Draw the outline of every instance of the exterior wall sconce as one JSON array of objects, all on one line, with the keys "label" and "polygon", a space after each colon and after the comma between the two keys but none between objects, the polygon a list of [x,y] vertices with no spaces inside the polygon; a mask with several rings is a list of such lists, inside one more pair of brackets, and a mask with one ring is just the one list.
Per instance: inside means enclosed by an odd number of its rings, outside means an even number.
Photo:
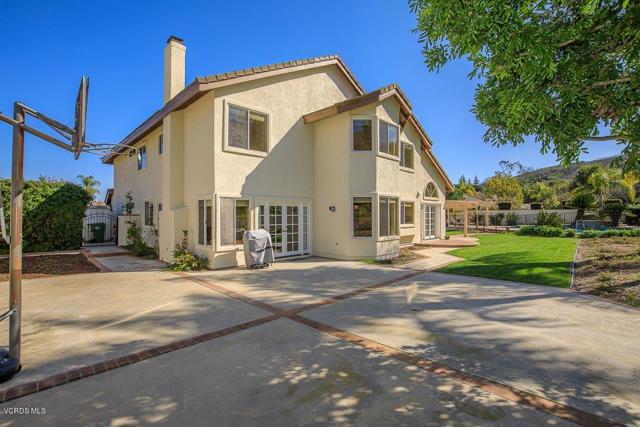
[{"label": "exterior wall sconce", "polygon": [[329,206],[329,210],[330,212],[334,212],[336,211],[336,207],[332,205],[333,206]]}]

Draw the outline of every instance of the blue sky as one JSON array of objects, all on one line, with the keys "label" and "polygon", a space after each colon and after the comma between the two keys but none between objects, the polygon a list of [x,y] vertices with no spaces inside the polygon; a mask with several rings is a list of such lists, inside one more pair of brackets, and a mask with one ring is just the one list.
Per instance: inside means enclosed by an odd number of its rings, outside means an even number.
[{"label": "blue sky", "polygon": [[[305,2],[301,1],[182,2],[170,1],[137,2],[129,1],[46,1],[14,2],[0,0],[0,37],[4,41],[0,63],[0,111],[11,114],[13,102],[19,100],[65,123],[73,123],[73,105],[80,77],[84,74],[91,77],[88,120],[88,141],[117,143],[162,104],[162,84],[163,48],[169,35],[174,34],[184,39],[187,47],[187,82],[199,76],[288,60],[335,53],[340,54],[366,89],[371,90],[392,82],[399,83],[411,100],[416,114],[434,141],[434,151],[452,179],[457,180],[461,174],[485,178],[495,172],[499,160],[519,161],[528,166],[538,167],[556,164],[554,154],[540,155],[535,143],[514,147],[494,148],[481,142],[484,129],[471,112],[475,83],[466,78],[471,66],[465,61],[453,62],[438,73],[429,72],[424,65],[416,35],[412,31],[415,21],[405,1],[382,0]],[[67,152],[33,137],[27,137],[25,176],[33,179],[40,175],[75,180],[78,174],[92,175],[102,182],[102,189],[110,188],[113,179],[111,166],[101,165],[99,157],[87,154],[77,161]],[[0,122],[0,177],[10,176],[10,128]],[[584,159],[598,158],[618,153],[615,143],[593,143]]]}]

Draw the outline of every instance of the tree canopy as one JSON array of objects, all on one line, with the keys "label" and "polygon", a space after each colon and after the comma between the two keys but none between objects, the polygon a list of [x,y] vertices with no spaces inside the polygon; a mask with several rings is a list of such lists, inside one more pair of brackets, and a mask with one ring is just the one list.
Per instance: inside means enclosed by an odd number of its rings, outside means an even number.
[{"label": "tree canopy", "polygon": [[523,192],[522,187],[518,179],[514,177],[502,174],[497,174],[485,181],[484,188],[484,194],[498,202],[509,202],[518,207],[523,203]]},{"label": "tree canopy", "polygon": [[481,78],[476,90],[473,110],[479,120],[488,127],[483,140],[494,145],[522,144],[527,136],[533,136],[544,152],[553,151],[564,165],[577,160],[579,155],[586,151],[585,141],[617,141],[622,147],[622,154],[616,161],[627,171],[640,171],[640,3],[625,0],[475,0],[410,0],[410,6],[417,16],[417,25],[426,65],[432,70],[438,70],[450,61],[466,57],[473,66],[470,76]]}]

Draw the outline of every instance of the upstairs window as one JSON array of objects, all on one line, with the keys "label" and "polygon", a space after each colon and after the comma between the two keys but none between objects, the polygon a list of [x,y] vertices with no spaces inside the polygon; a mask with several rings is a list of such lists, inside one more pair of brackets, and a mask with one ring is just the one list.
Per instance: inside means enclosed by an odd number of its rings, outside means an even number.
[{"label": "upstairs window", "polygon": [[146,169],[147,167],[147,153],[146,146],[141,146],[138,151],[137,158],[137,167],[138,171],[142,171]]},{"label": "upstairs window", "polygon": [[398,155],[398,138],[399,134],[398,127],[389,123],[383,121],[379,121],[379,151],[386,154],[397,157]]},{"label": "upstairs window", "polygon": [[352,128],[353,150],[356,151],[372,151],[372,131],[373,123],[372,119],[352,119]]},{"label": "upstairs window", "polygon": [[161,155],[162,155],[164,150],[163,149],[163,134],[160,134],[158,138],[158,154]]},{"label": "upstairs window", "polygon": [[228,146],[233,147],[267,153],[268,147],[268,116],[264,114],[244,108],[232,105],[229,105],[228,116]]},{"label": "upstairs window", "polygon": [[403,167],[414,170],[414,149],[413,145],[405,142],[403,142],[402,145],[400,164]]}]

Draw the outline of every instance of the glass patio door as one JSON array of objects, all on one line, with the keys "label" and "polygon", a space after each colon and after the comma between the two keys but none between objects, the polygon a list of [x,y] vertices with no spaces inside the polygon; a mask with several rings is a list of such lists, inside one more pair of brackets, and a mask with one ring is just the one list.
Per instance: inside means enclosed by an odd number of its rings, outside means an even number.
[{"label": "glass patio door", "polygon": [[437,204],[424,204],[423,207],[423,226],[423,240],[435,239],[437,236]]},{"label": "glass patio door", "polygon": [[259,227],[268,231],[271,236],[274,253],[276,257],[295,255],[301,254],[308,250],[308,211],[307,207],[300,204],[261,204],[258,208],[258,217]]}]

